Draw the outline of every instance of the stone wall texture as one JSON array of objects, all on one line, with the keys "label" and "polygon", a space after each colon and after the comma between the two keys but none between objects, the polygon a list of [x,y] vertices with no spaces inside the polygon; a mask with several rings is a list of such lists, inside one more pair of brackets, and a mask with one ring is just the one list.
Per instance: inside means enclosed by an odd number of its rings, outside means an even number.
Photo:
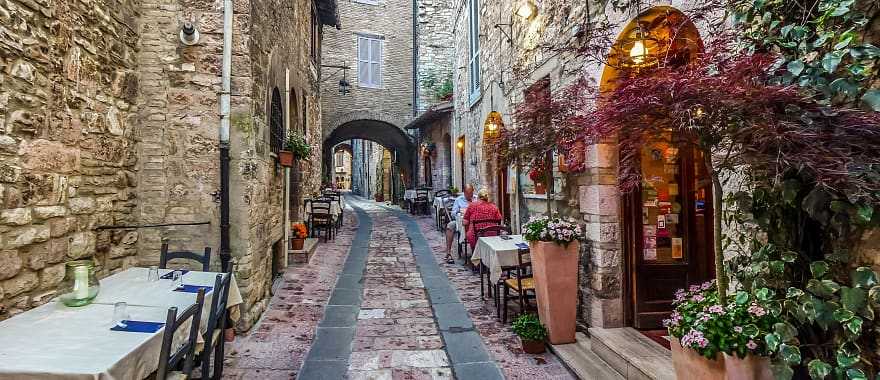
[{"label": "stone wall texture", "polygon": [[[0,320],[49,300],[62,279],[66,260],[94,257],[100,278],[130,266],[157,264],[160,244],[167,241],[172,249],[201,250],[204,246],[213,247],[212,268],[219,269],[219,205],[215,197],[219,188],[219,98],[221,82],[223,10],[221,1],[171,0],[57,2],[8,0],[0,2],[0,199]],[[276,88],[282,96],[284,125],[304,132],[315,150],[310,164],[304,164],[296,192],[316,192],[320,182],[321,118],[318,73],[320,54],[313,54],[312,40],[319,41],[322,28],[315,26],[314,0],[234,0],[231,138],[231,234],[235,273],[245,299],[240,328],[248,329],[265,307],[271,287],[273,254],[284,246],[284,172],[269,149],[269,96]],[[99,226],[208,222],[205,226],[102,230]],[[190,47],[179,42],[178,33],[184,21],[195,23],[201,39]]]},{"label": "stone wall texture", "polygon": [[49,301],[64,276],[64,261],[94,256],[101,276],[135,263],[137,231],[97,231],[96,226],[135,223],[136,157],[134,153],[137,97],[140,82],[136,73],[138,54],[138,3],[133,1],[33,1],[5,0],[0,3],[0,264],[0,320]]},{"label": "stone wall texture", "polygon": [[453,0],[419,0],[417,15],[417,53],[418,101],[417,110],[421,113],[440,101],[437,96],[437,87],[447,80],[452,80],[454,69],[454,51],[452,25]]},{"label": "stone wall texture", "polygon": [[[351,68],[345,71],[347,79],[351,85],[350,93],[341,96],[336,85],[344,73],[340,69],[324,68],[323,73],[326,84],[322,90],[323,112],[325,116],[323,133],[325,138],[336,128],[351,119],[348,115],[357,115],[353,118],[372,117],[368,114],[382,114],[394,127],[402,128],[411,120],[413,112],[413,45],[412,2],[407,0],[378,0],[376,5],[354,0],[339,2],[338,9],[342,30],[326,30],[323,41],[322,64],[339,66],[346,65]],[[383,79],[381,89],[358,86],[357,54],[359,33],[384,38],[381,67]]]}]

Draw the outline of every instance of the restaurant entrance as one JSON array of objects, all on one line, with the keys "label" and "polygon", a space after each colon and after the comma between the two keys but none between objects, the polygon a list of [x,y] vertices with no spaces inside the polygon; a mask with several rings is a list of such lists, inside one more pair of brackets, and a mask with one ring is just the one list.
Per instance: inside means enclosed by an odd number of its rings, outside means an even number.
[{"label": "restaurant entrance", "polygon": [[[628,146],[618,156],[633,161],[640,174],[640,181],[636,188],[621,196],[621,225],[624,256],[623,290],[625,324],[642,330],[659,329],[672,310],[672,302],[675,291],[714,277],[712,196],[710,179],[705,169],[702,153],[694,149],[691,136],[680,136],[662,128],[662,113],[658,112],[654,121],[645,120],[646,126],[637,146]],[[603,71],[600,92],[612,92],[624,80],[650,74],[655,70],[673,70],[696,60],[703,48],[698,31],[688,17],[672,7],[660,6],[651,8],[637,15],[621,33],[609,56],[609,63]]]},{"label": "restaurant entrance", "polygon": [[710,180],[704,168],[701,154],[674,136],[666,137],[643,145],[639,154],[642,177],[641,185],[634,191],[624,196],[624,243],[626,254],[630,311],[628,316],[632,326],[641,329],[656,329],[662,327],[662,321],[671,312],[674,291],[714,277],[712,245],[712,204]]}]

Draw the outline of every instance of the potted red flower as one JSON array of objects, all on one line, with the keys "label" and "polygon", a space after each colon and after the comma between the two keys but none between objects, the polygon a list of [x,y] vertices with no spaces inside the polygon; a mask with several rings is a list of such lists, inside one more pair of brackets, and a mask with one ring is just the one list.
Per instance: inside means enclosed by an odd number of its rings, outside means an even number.
[{"label": "potted red flower", "polygon": [[522,314],[512,323],[512,330],[519,336],[521,343],[524,352],[531,354],[540,354],[546,351],[545,341],[548,336],[547,330],[536,315],[532,314]]},{"label": "potted red flower", "polygon": [[302,250],[303,248],[305,239],[308,235],[308,231],[306,225],[302,223],[294,223],[292,227],[291,249],[296,250]]}]

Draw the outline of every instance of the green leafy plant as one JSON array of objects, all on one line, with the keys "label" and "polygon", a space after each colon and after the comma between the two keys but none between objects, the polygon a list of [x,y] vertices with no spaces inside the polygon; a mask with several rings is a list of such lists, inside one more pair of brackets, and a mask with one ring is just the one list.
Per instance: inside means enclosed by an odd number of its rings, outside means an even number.
[{"label": "green leafy plant", "polygon": [[792,84],[817,90],[817,98],[824,103],[851,104],[859,100],[876,111],[880,111],[880,89],[870,87],[878,78],[878,61],[880,49],[867,40],[872,23],[878,15],[877,2],[865,0],[799,0],[777,1],[755,0],[734,0],[732,6],[745,48],[751,51],[777,52],[781,56],[775,67],[778,71],[775,81],[780,84]]},{"label": "green leafy plant", "polygon": [[288,131],[288,133],[284,145],[285,150],[293,152],[294,158],[297,159],[307,159],[311,154],[312,148],[305,139],[305,138],[296,131],[292,129]]},{"label": "green leafy plant", "polygon": [[452,186],[448,188],[448,190],[449,192],[454,195],[459,193],[459,189],[457,187],[453,186]]},{"label": "green leafy plant", "polygon": [[726,201],[736,205],[729,219],[746,229],[739,239],[729,244],[744,244],[747,251],[729,260],[730,272],[735,274],[742,292],[748,292],[767,304],[769,312],[782,320],[762,337],[774,361],[774,369],[778,377],[787,378],[798,372],[806,372],[814,379],[823,379],[829,376],[836,379],[867,379],[876,375],[880,358],[876,349],[880,335],[875,319],[880,307],[880,290],[877,273],[867,267],[854,266],[850,256],[853,243],[865,228],[876,228],[878,222],[876,206],[869,203],[852,203],[844,196],[792,173],[778,181],[758,186],[751,191],[733,194]]},{"label": "green leafy plant", "polygon": [[544,325],[540,321],[537,315],[533,314],[522,314],[513,321],[512,328],[513,332],[519,336],[524,341],[543,341],[548,337],[548,333]]}]

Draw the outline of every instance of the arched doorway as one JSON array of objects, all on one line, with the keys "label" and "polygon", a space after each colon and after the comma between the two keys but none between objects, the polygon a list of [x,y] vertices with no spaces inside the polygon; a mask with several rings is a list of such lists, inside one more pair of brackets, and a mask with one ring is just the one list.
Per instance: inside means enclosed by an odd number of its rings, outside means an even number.
[{"label": "arched doorway", "polygon": [[[634,191],[621,196],[622,212],[621,225],[624,253],[624,305],[627,324],[640,329],[657,329],[672,310],[672,302],[675,290],[713,277],[711,186],[701,162],[701,153],[694,150],[688,142],[690,137],[669,133],[657,135],[644,135],[642,146],[636,152],[620,152],[620,157],[632,153],[641,168],[642,182]],[[609,62],[603,72],[600,90],[604,92],[613,91],[619,79],[646,74],[658,66],[670,68],[687,65],[695,60],[703,47],[695,25],[681,12],[671,7],[661,6],[643,12],[627,25],[619,37],[609,56]]]},{"label": "arched doorway", "polygon": [[444,188],[449,188],[453,186],[453,160],[452,139],[450,135],[447,133],[443,135],[443,148],[442,152],[445,154],[446,166],[446,171],[444,174],[445,181]]},{"label": "arched doorway", "polygon": [[[272,90],[268,125],[269,123],[270,143],[270,149],[272,153],[278,153],[283,147],[285,135],[284,104],[282,100],[281,94],[277,87]],[[286,267],[286,262],[287,254],[283,240],[275,243],[272,248],[271,274],[274,276],[278,274]]]},{"label": "arched doorway", "polygon": [[495,111],[491,111],[487,116],[483,124],[483,157],[485,161],[485,172],[491,185],[491,191],[494,196],[494,201],[498,207],[502,214],[503,219],[510,225],[511,215],[510,196],[508,192],[508,172],[505,164],[499,156],[500,149],[498,149],[499,139],[505,127],[501,114]]}]

